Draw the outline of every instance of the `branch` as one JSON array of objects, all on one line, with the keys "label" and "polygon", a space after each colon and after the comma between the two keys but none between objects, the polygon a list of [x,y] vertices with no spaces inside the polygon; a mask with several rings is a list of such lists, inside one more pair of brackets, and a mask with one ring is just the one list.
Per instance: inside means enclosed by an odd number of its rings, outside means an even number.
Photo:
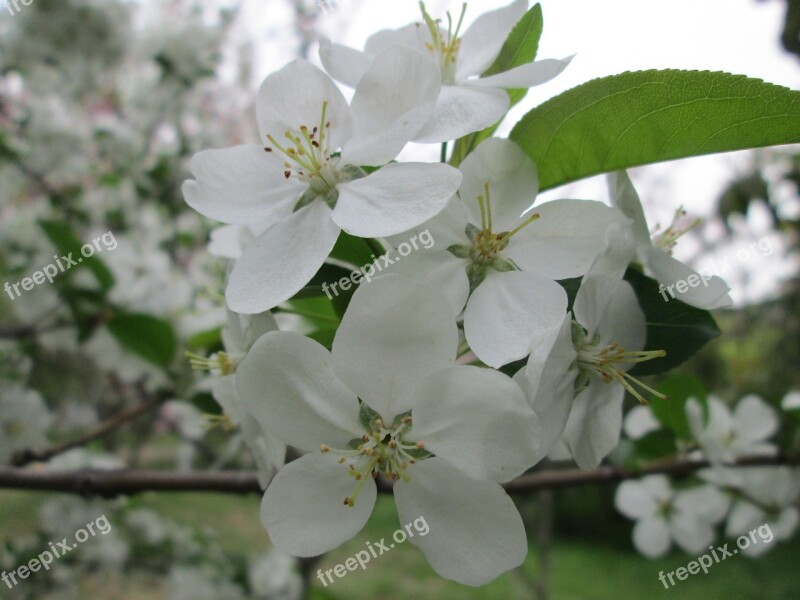
[{"label": "branch", "polygon": [[[263,493],[255,473],[226,471],[182,472],[135,470],[104,471],[48,472],[10,468],[0,468],[0,488],[71,493],[87,496],[116,497],[122,495],[131,495],[147,491],[170,492],[211,492],[233,494]],[[509,494],[526,493],[537,490],[562,488],[596,484],[608,484],[655,474],[663,474],[679,477],[686,476],[711,465],[706,461],[675,461],[667,463],[657,463],[638,470],[634,470],[604,465],[593,471],[583,471],[578,469],[550,470],[524,475],[504,485]],[[754,456],[741,459],[731,467],[794,465],[800,466],[800,457],[773,456],[769,457],[758,457]],[[391,493],[391,484],[380,484],[380,491],[386,493]]]},{"label": "branch", "polygon": [[79,437],[40,451],[26,450],[18,452],[12,457],[11,464],[17,467],[24,466],[32,462],[46,461],[73,448],[84,446],[108,434],[122,425],[148,412],[172,396],[167,393],[159,393],[155,397],[132,408],[120,412],[93,430]]}]

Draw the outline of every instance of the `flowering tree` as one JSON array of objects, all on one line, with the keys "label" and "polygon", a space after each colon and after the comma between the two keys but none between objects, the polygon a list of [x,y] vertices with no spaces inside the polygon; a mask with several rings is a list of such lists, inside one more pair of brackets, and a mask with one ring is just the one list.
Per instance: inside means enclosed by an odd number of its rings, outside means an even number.
[{"label": "flowering tree", "polygon": [[[426,532],[407,536],[441,577],[477,587],[522,564],[529,551],[524,524],[510,493],[617,480],[616,508],[634,521],[633,544],[646,556],[662,556],[673,544],[696,555],[714,541],[724,520],[724,535],[737,540],[764,526],[776,540],[788,539],[798,527],[797,393],[785,396],[782,415],[753,395],[730,408],[692,379],[651,380],[682,364],[721,332],[709,311],[730,306],[729,288],[721,278],[679,262],[671,251],[691,225],[681,210],[666,229],[651,229],[627,168],[678,158],[797,142],[800,137],[800,101],[796,92],[737,74],[669,70],[626,73],[589,81],[530,110],[503,139],[497,128],[530,87],[544,84],[568,68],[571,57],[536,59],[543,24],[542,7],[520,0],[481,15],[431,15],[420,2],[420,22],[371,35],[363,51],[322,39],[318,65],[298,58],[266,77],[257,92],[252,134],[234,111],[250,104],[246,91],[212,81],[225,31],[236,19],[226,12],[210,27],[198,11],[183,10],[180,29],[151,27],[147,37],[127,25],[126,7],[77,0],[57,4],[39,1],[2,40],[4,70],[0,86],[0,173],[12,202],[4,209],[1,266],[8,275],[3,310],[0,432],[0,486],[117,497],[154,489],[262,493],[261,522],[277,552],[241,561],[202,536],[189,550],[179,542],[193,533],[122,501],[94,508],[59,499],[51,511],[74,511],[76,528],[99,509],[111,514],[117,530],[99,557],[82,551],[72,565],[122,566],[132,553],[163,552],[174,597],[298,597],[304,588],[288,556],[300,557],[304,575],[319,557],[360,533],[381,493],[392,493],[401,523],[425,523]],[[146,441],[161,429],[177,432],[176,473],[135,469]],[[607,174],[610,202],[571,199],[537,202],[537,193],[596,174]],[[0,565],[10,570],[58,530],[44,521],[42,537],[0,547]],[[410,143],[441,145],[441,162],[409,162],[401,154]],[[67,44],[59,35],[72,20],[83,37]],[[81,449],[98,440],[110,441],[102,454]],[[752,543],[742,551],[755,556],[771,547]],[[571,460],[578,469],[547,466]],[[146,426],[133,419],[156,412]],[[626,394],[639,405],[625,412]]]}]

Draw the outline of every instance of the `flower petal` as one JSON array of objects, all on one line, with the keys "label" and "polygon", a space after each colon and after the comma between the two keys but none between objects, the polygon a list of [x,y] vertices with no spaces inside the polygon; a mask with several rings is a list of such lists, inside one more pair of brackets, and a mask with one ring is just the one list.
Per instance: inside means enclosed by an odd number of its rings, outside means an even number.
[{"label": "flower petal", "polygon": [[359,287],[352,299],[335,337],[332,351],[334,368],[339,378],[387,422],[391,422],[394,416],[411,408],[412,393],[422,377],[437,370],[454,364],[458,341],[458,333],[450,305],[442,295],[426,285],[411,279],[389,273]]},{"label": "flower petal", "polygon": [[293,204],[306,187],[295,179],[286,179],[283,173],[284,169],[280,161],[266,153],[263,147],[255,145],[240,145],[225,149],[201,151],[192,157],[190,168],[196,179],[184,181],[182,189],[187,204],[203,215],[224,223],[248,225],[273,222],[289,214]]},{"label": "flower petal", "polygon": [[416,23],[412,23],[398,29],[388,30],[381,30],[371,35],[367,40],[365,46],[365,52],[370,55],[375,56],[388,49],[397,45],[416,50],[422,52],[426,52],[425,41],[430,39],[429,35],[421,33],[421,27]]},{"label": "flower petal", "polygon": [[598,329],[621,283],[626,269],[632,259],[635,248],[631,228],[614,223],[605,230],[606,248],[596,256],[589,270],[583,278],[575,299],[573,308],[576,319],[587,331],[590,339]]},{"label": "flower petal", "polygon": [[574,349],[571,336],[572,319],[570,314],[566,312],[561,323],[548,330],[532,346],[526,367],[518,373],[515,379],[519,382],[524,378],[523,390],[527,386],[529,401],[540,423],[541,435],[539,447],[540,457],[546,456],[558,442],[565,428],[574,396],[574,382],[578,372],[573,366],[577,355]]},{"label": "flower petal", "polygon": [[263,428],[288,444],[304,450],[319,450],[321,443],[336,448],[345,448],[349,441],[363,434],[358,424],[359,406],[356,395],[339,380],[333,370],[330,353],[318,343],[296,332],[270,332],[259,339],[236,370],[236,385],[244,408],[253,415]]},{"label": "flower petal", "polygon": [[435,63],[423,54],[402,46],[394,46],[379,54],[358,84],[351,105],[351,112],[353,120],[353,134],[342,150],[341,162],[345,164],[380,166],[394,159],[411,139],[415,137],[432,115],[441,87],[441,76]]},{"label": "flower petal", "polygon": [[[331,152],[341,148],[350,136],[352,129],[352,122],[348,105],[343,95],[331,78],[321,70],[304,59],[297,59],[267,77],[262,84],[258,92],[256,111],[259,128],[263,142],[267,143],[266,135],[271,135],[282,144],[286,142],[285,133],[291,130],[296,136],[300,127],[304,125],[310,129],[331,123],[328,132]],[[321,123],[323,106],[327,102],[325,113],[326,124]]]},{"label": "flower petal", "polygon": [[493,87],[507,89],[529,88],[543,84],[553,79],[566,69],[574,56],[570,56],[563,59],[545,59],[527,63],[498,74],[468,81],[469,85],[484,87]]},{"label": "flower petal", "polygon": [[332,215],[333,221],[348,233],[360,237],[381,237],[402,232],[417,226],[438,214],[455,192],[461,181],[461,174],[457,169],[443,164],[413,163],[388,164],[369,176],[338,185],[339,197]]},{"label": "flower petal", "polygon": [[412,409],[413,427],[411,434],[412,439],[424,442],[426,448],[469,477],[504,482],[511,480],[532,466],[538,459],[538,439],[540,435],[538,420],[529,407],[520,387],[508,377],[497,371],[470,366],[454,366],[436,372],[426,377],[415,391],[414,405]]},{"label": "flower petal", "polygon": [[734,427],[739,437],[750,442],[756,442],[768,439],[779,429],[779,422],[774,409],[756,395],[750,394],[741,399],[733,411],[733,417]]},{"label": "flower petal", "polygon": [[613,205],[621,211],[627,218],[632,220],[632,226],[637,245],[646,248],[652,245],[649,229],[640,199],[626,171],[620,171],[609,174],[607,180],[610,199]]},{"label": "flower petal", "polygon": [[[725,282],[717,276],[701,275],[685,264],[679,261],[659,248],[651,247],[644,254],[645,267],[651,272],[656,280],[668,289],[670,299],[674,297],[689,305],[708,310],[730,306],[733,302],[729,295],[729,288]],[[680,292],[676,286],[681,283],[686,284],[686,292]]]},{"label": "flower petal", "polygon": [[377,489],[373,480],[367,480],[352,507],[345,505],[343,500],[352,494],[355,480],[347,475],[347,466],[338,464],[337,457],[316,452],[304,456],[281,469],[273,479],[263,498],[261,506],[261,520],[269,535],[271,541],[277,548],[292,555],[306,557],[319,555],[337,547],[354,536],[363,528],[372,512],[377,495]]},{"label": "flower petal", "polygon": [[521,214],[532,205],[538,191],[538,177],[534,163],[519,147],[514,141],[496,138],[488,138],[466,157],[459,167],[464,177],[458,192],[467,213],[469,222],[476,225],[481,225],[481,212],[477,197],[486,195],[485,186],[489,183],[490,205],[493,225],[492,229],[497,232],[510,231],[522,222]]},{"label": "flower petal", "polygon": [[446,297],[453,310],[453,318],[457,317],[462,311],[469,295],[469,282],[466,272],[467,262],[442,249],[434,250],[420,250],[405,258],[394,253],[390,254],[390,259],[395,258],[396,262],[383,270],[384,273],[393,273],[421,281],[437,290]]},{"label": "flower petal", "polygon": [[502,573],[518,566],[523,562],[527,553],[527,541],[523,522],[514,504],[498,483],[468,478],[439,458],[431,458],[419,462],[409,470],[410,478],[408,482],[400,480],[393,487],[400,523],[422,522],[430,530],[424,536],[420,534],[409,537],[409,541],[421,549],[432,567],[439,575],[466,585],[479,586],[487,583]]},{"label": "flower petal", "polygon": [[627,281],[621,281],[613,293],[602,321],[596,330],[599,336],[599,344],[606,345],[616,342],[628,351],[638,351],[644,348],[646,341],[646,319],[632,286]]},{"label": "flower petal", "polygon": [[656,517],[648,517],[637,522],[633,531],[633,538],[634,544],[639,551],[646,556],[653,558],[660,557],[667,553],[670,547],[670,533],[666,523],[663,519]]},{"label": "flower petal", "polygon": [[495,88],[479,88],[471,86],[462,86],[444,85],[441,89],[437,104],[431,117],[413,141],[421,143],[439,143],[457,139],[470,133],[482,130],[497,123],[505,114],[509,106],[509,95],[503,90]]},{"label": "flower petal", "polygon": [[606,248],[606,230],[613,222],[622,225],[626,221],[620,212],[600,202],[584,200],[557,200],[535,206],[532,212],[540,215],[539,219],[529,224],[510,240],[506,253],[522,270],[538,273],[556,280],[581,276],[586,273],[597,255]]},{"label": "flower petal", "polygon": [[566,427],[565,434],[570,451],[580,469],[589,470],[596,468],[605,456],[615,448],[619,440],[622,423],[622,406],[625,388],[616,383],[606,383],[598,377],[592,377],[590,384],[575,399]]},{"label": "flower petal", "polygon": [[478,358],[488,365],[496,368],[528,355],[534,338],[537,334],[562,322],[567,306],[566,292],[560,285],[551,280],[536,274],[517,271],[499,272],[490,269],[485,279],[476,289],[468,301],[464,316],[464,328],[467,341]]},{"label": "flower petal", "polygon": [[321,267],[337,240],[341,229],[332,221],[330,209],[321,201],[315,201],[274,225],[261,234],[252,245],[246,248],[242,256],[235,264],[229,278],[226,290],[226,297],[229,308],[235,312],[247,314],[261,313],[289,299],[307,283]]},{"label": "flower petal", "polygon": [[647,487],[639,481],[633,480],[621,482],[617,490],[615,496],[615,505],[618,511],[630,519],[637,520],[655,515],[658,507],[654,498]]},{"label": "flower petal", "polygon": [[456,69],[456,77],[458,81],[463,81],[471,76],[480,75],[492,65],[511,31],[527,10],[528,4],[527,0],[516,0],[507,6],[484,13],[478,17],[464,33],[461,38],[458,63]]},{"label": "flower petal", "polygon": [[319,53],[320,59],[327,73],[334,79],[350,87],[355,88],[368,70],[374,58],[368,54],[343,45],[333,44],[328,38],[322,38],[319,43]]}]

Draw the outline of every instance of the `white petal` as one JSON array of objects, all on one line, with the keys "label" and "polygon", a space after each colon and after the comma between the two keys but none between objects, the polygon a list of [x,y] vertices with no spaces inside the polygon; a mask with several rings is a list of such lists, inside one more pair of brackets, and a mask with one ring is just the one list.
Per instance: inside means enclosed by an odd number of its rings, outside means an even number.
[{"label": "white petal", "polygon": [[539,420],[541,430],[540,457],[547,455],[558,442],[565,428],[572,405],[574,394],[574,382],[578,372],[574,365],[576,356],[571,337],[571,315],[568,313],[563,316],[563,321],[549,330],[538,340],[534,342],[526,367],[515,376],[515,380],[522,378],[527,382],[532,407]]},{"label": "white petal", "polygon": [[538,191],[538,177],[534,163],[519,147],[514,141],[496,138],[488,138],[466,157],[460,166],[464,178],[459,189],[459,194],[468,216],[469,222],[476,225],[481,225],[481,214],[477,197],[486,195],[485,186],[488,182],[490,188],[490,205],[493,225],[492,229],[497,232],[510,231],[522,222],[521,214],[532,205]]},{"label": "white petal", "polygon": [[347,475],[347,466],[338,464],[337,457],[316,452],[304,456],[283,468],[274,478],[264,496],[261,507],[261,520],[269,535],[271,541],[278,549],[296,556],[314,556],[327,552],[353,537],[362,529],[372,512],[377,495],[376,484],[371,480],[367,480],[357,497],[353,507],[344,505],[344,499],[352,495],[355,480]]},{"label": "white petal", "polygon": [[607,345],[615,342],[629,351],[638,351],[644,348],[646,341],[646,319],[632,286],[627,281],[621,281],[614,291],[602,321],[597,329],[600,345]]},{"label": "white petal", "polygon": [[772,436],[778,429],[780,424],[774,409],[757,396],[750,394],[741,399],[734,409],[733,414],[734,427],[739,437],[751,442],[762,441]]},{"label": "white petal", "polygon": [[457,169],[443,164],[413,163],[388,164],[369,176],[339,185],[339,197],[332,216],[335,222],[348,233],[360,237],[380,237],[396,234],[413,228],[432,218],[443,209],[458,187],[461,181],[461,174]]},{"label": "white petal", "polygon": [[253,415],[262,427],[288,444],[304,450],[319,450],[321,443],[336,448],[344,448],[350,440],[363,434],[358,425],[359,405],[355,394],[337,379],[332,367],[330,353],[317,342],[293,332],[271,332],[260,338],[237,369],[236,384],[244,408]]},{"label": "white petal", "polygon": [[661,428],[661,424],[654,416],[651,409],[647,406],[637,405],[626,414],[623,425],[624,433],[631,439],[636,440],[640,439],[648,434]]},{"label": "white petal", "polygon": [[242,256],[235,264],[228,281],[226,297],[229,308],[235,312],[249,314],[264,312],[289,299],[307,283],[321,267],[334,245],[340,232],[339,227],[332,221],[330,209],[321,201],[315,201],[274,225],[257,238],[255,242],[245,250]]},{"label": "white petal", "polygon": [[433,218],[417,227],[412,231],[400,233],[395,236],[388,236],[387,239],[396,247],[403,242],[408,241],[413,234],[421,234],[425,231],[434,240],[427,245],[434,244],[439,251],[445,249],[454,244],[467,245],[471,243],[466,234],[467,218],[465,209],[458,195],[453,195],[446,204],[444,209]]},{"label": "white petal", "polygon": [[504,90],[493,88],[478,88],[471,86],[460,86],[444,85],[441,90],[434,113],[413,141],[424,143],[439,143],[457,139],[470,133],[482,130],[495,124],[504,116],[509,106],[509,96]]},{"label": "white petal", "polygon": [[540,85],[553,79],[566,69],[574,56],[561,59],[546,59],[524,64],[506,71],[488,77],[470,80],[469,85],[511,89],[528,88]]},{"label": "white petal", "polygon": [[492,65],[513,28],[526,12],[528,4],[527,0],[517,0],[506,6],[480,15],[464,33],[462,37],[456,73],[456,77],[460,81],[472,76],[481,74]]},{"label": "white petal", "polygon": [[[666,294],[669,299],[674,297],[689,305],[708,310],[730,306],[732,301],[729,295],[729,287],[721,278],[708,274],[702,275],[658,248],[652,247],[647,250],[644,257],[646,268],[651,271],[655,279],[667,288]],[[676,286],[680,283],[685,285],[685,292],[680,292]]]},{"label": "white petal", "polygon": [[336,80],[350,87],[356,87],[371,65],[373,60],[372,56],[349,47],[332,43],[328,38],[321,38],[320,43],[319,54],[321,62],[329,75]]},{"label": "white petal", "polygon": [[395,252],[391,254],[390,259],[397,261],[382,271],[386,273],[393,273],[421,281],[437,290],[446,297],[453,310],[453,318],[457,317],[462,311],[469,295],[469,281],[466,273],[467,261],[456,257],[442,248],[427,251],[419,250],[405,258]]},{"label": "white petal", "polygon": [[726,536],[733,537],[748,533],[753,528],[763,523],[766,515],[763,511],[751,503],[743,499],[741,499],[735,502],[728,518],[726,529]]},{"label": "white petal", "polygon": [[520,387],[508,377],[496,371],[470,366],[454,366],[427,376],[416,390],[412,416],[413,420],[412,439],[424,442],[426,448],[471,478],[506,482],[521,474],[537,461],[538,439],[540,435],[538,421],[529,407]]},{"label": "white petal", "polygon": [[395,500],[401,524],[421,521],[429,528],[429,534],[410,537],[409,541],[421,549],[436,572],[443,577],[471,586],[479,586],[487,583],[502,573],[518,566],[523,562],[527,553],[527,541],[522,520],[513,502],[496,482],[475,480],[465,476],[439,458],[430,458],[419,462],[409,470],[410,482],[399,480],[394,487]]},{"label": "white petal", "polygon": [[593,377],[588,387],[581,392],[575,399],[565,431],[570,451],[578,466],[586,471],[596,468],[605,456],[615,448],[619,440],[621,429],[624,388],[616,383],[606,383],[597,377]]},{"label": "white petal", "polygon": [[355,292],[335,337],[332,351],[334,368],[339,377],[363,400],[383,417],[385,422],[391,422],[394,416],[411,408],[412,393],[422,377],[437,370],[454,364],[458,341],[458,333],[450,305],[442,295],[426,285],[411,279],[389,273],[361,287]]},{"label": "white petal", "polygon": [[226,310],[226,325],[221,334],[226,352],[235,354],[246,353],[259,338],[266,333],[279,329],[273,313],[267,312],[251,315],[242,315]]},{"label": "white petal", "polygon": [[[241,255],[244,248],[255,240],[256,236],[250,228],[242,225],[227,225],[214,229],[210,234],[210,240],[207,248],[210,254],[223,258],[234,259],[238,259]],[[264,231],[259,231],[259,234]]]},{"label": "white petal", "polygon": [[343,164],[380,166],[393,160],[411,139],[415,137],[432,115],[441,89],[441,76],[438,68],[432,60],[419,52],[400,46],[395,46],[379,54],[357,86],[351,105],[351,112],[353,120],[353,134],[343,149],[341,159]]},{"label": "white petal", "polygon": [[371,35],[367,40],[365,47],[365,52],[370,55],[375,56],[388,49],[397,45],[416,50],[422,52],[426,52],[425,41],[431,39],[426,29],[423,30],[417,23],[413,23],[395,30],[381,30]]},{"label": "white petal", "polygon": [[674,505],[678,512],[696,517],[711,524],[716,524],[725,518],[731,505],[730,496],[715,486],[707,484],[680,491],[676,494]]},{"label": "white petal", "polygon": [[192,157],[190,168],[196,179],[184,182],[182,190],[187,204],[205,216],[226,223],[247,225],[272,222],[286,216],[306,186],[293,179],[286,179],[283,173],[284,169],[281,162],[264,151],[264,147],[253,145],[242,145],[220,150],[203,150]]},{"label": "white petal", "polygon": [[792,390],[783,397],[781,405],[783,409],[787,411],[792,410],[800,409],[800,391]]},{"label": "white petal", "polygon": [[609,174],[607,179],[610,201],[617,208],[628,218],[632,220],[633,231],[637,245],[646,248],[652,245],[649,229],[640,199],[626,171],[619,171]]},{"label": "white petal", "polygon": [[671,537],[687,554],[697,554],[702,552],[714,541],[715,533],[711,524],[693,516],[685,517],[677,515],[668,520],[668,525]]},{"label": "white petal", "polygon": [[620,212],[607,206],[600,202],[584,200],[557,200],[535,206],[532,212],[540,215],[539,219],[529,224],[510,240],[506,253],[521,269],[538,273],[556,280],[581,276],[587,272],[596,256],[606,248],[606,231],[612,223],[624,224],[625,220]]},{"label": "white petal", "polygon": [[655,515],[658,508],[654,498],[646,486],[639,481],[631,480],[620,483],[615,495],[615,505],[618,511],[630,519],[637,520]]},{"label": "white petal", "polygon": [[470,347],[479,359],[488,365],[496,368],[513,361],[523,358],[529,354],[534,337],[556,325],[561,324],[567,307],[567,297],[563,288],[551,280],[535,274],[517,271],[499,272],[490,269],[485,279],[473,293],[467,303],[464,318],[465,335]]},{"label": "white petal", "polygon": [[664,502],[671,501],[674,495],[674,492],[671,484],[669,478],[663,475],[649,475],[651,476],[644,477],[640,480],[641,484],[647,489],[651,496],[659,502]]},{"label": "white petal", "polygon": [[[271,135],[282,145],[286,142],[285,133],[290,131],[297,135],[301,126],[305,125],[310,129],[331,123],[328,131],[331,152],[338,149],[349,139],[352,129],[352,124],[349,107],[342,93],[328,75],[304,59],[297,59],[267,77],[262,84],[258,92],[257,103],[257,116],[259,128],[264,144],[268,143],[266,136]],[[325,119],[327,123],[321,123],[323,106],[326,102]]]},{"label": "white petal", "polygon": [[663,519],[656,517],[650,517],[642,520],[638,521],[633,530],[633,539],[635,547],[643,554],[652,558],[663,556],[670,549],[670,534],[666,523]]},{"label": "white petal", "polygon": [[589,270],[583,278],[575,299],[573,308],[576,319],[588,332],[590,339],[603,320],[615,294],[621,283],[626,269],[632,258],[635,248],[632,234],[629,228],[615,223],[606,228],[606,248],[598,254]]}]

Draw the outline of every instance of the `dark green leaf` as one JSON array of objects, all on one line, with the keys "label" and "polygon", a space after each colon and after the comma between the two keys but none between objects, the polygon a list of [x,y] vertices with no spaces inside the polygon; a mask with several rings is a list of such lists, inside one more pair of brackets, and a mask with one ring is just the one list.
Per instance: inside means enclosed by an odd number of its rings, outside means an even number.
[{"label": "dark green leaf", "polygon": [[657,282],[634,269],[628,269],[624,278],[633,286],[647,322],[647,335],[646,350],[664,350],[667,356],[640,363],[630,372],[635,375],[648,375],[668,371],[681,364],[697,352],[700,348],[720,334],[719,329],[711,314],[707,311],[690,306],[676,299],[665,301],[659,291]]},{"label": "dark green leaf", "polygon": [[541,191],[589,176],[650,163],[713,153],[800,142],[800,92],[742,76],[719,72],[667,70],[625,73],[593,80],[561,94],[528,112],[513,129],[510,136],[524,149],[537,165]]},{"label": "dark green leaf", "polygon": [[658,390],[668,396],[668,400],[662,400],[655,398],[650,402],[650,407],[657,419],[677,436],[686,440],[691,440],[692,436],[690,431],[685,409],[685,405],[689,398],[694,398],[700,402],[705,414],[707,411],[707,393],[702,383],[696,378],[690,375],[680,374],[672,374],[658,386]]},{"label": "dark green leaf", "polygon": [[109,330],[124,347],[155,365],[164,367],[170,364],[176,353],[178,344],[176,336],[170,324],[166,321],[144,314],[119,312],[107,324]]}]

